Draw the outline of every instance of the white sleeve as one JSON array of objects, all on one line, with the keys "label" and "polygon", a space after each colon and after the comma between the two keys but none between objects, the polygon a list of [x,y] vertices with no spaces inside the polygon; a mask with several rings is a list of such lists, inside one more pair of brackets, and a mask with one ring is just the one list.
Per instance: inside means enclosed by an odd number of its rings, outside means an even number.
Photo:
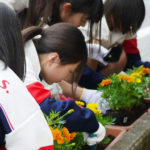
[{"label": "white sleeve", "polygon": [[29,0],[0,0],[0,2],[2,2],[9,6],[11,9],[15,10],[15,12],[19,13],[20,12],[26,8],[30,7],[29,6]]}]

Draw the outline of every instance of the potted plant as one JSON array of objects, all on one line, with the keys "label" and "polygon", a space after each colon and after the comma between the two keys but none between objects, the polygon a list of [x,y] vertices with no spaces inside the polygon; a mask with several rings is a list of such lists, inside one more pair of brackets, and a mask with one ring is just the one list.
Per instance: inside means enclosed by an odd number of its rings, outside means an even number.
[{"label": "potted plant", "polygon": [[53,112],[55,111],[50,112],[49,116],[48,116],[45,114],[44,114],[51,131],[53,135],[54,141],[54,150],[78,150],[83,149],[81,148],[85,145],[84,140],[82,133],[79,132],[75,133],[77,132],[70,133],[66,127],[63,127],[63,126],[65,122],[63,119],[65,116],[75,111],[72,109],[67,112],[67,113],[60,117],[60,112]]},{"label": "potted plant", "polygon": [[[45,114],[44,114],[48,124],[52,132],[54,140],[54,149],[57,150],[81,150],[85,149],[87,150],[88,148],[85,144],[83,134],[79,132],[75,133],[69,133],[68,129],[64,127],[63,126],[65,122],[63,119],[65,116],[73,112],[75,110],[69,110],[67,113],[60,117],[60,112],[53,112],[55,111],[50,112],[49,116],[48,116]],[[86,105],[82,102],[80,101],[75,102],[81,107],[86,107],[91,110],[93,111],[96,116],[97,120],[102,123],[105,127],[108,125],[109,125],[113,124],[114,120],[113,118],[109,117],[103,117],[101,113],[101,110],[98,109],[98,105],[93,103]]]},{"label": "potted plant", "polygon": [[141,66],[137,68],[135,67],[134,66],[133,70],[129,70],[129,72],[133,73],[134,72],[137,70],[141,71],[142,73],[142,83],[144,87],[143,96],[143,101],[146,105],[150,106],[150,68],[146,68],[142,66]]},{"label": "potted plant", "polygon": [[110,111],[109,109],[106,113],[106,115],[116,118],[115,124],[119,125],[128,126],[132,124],[139,116],[147,110],[147,108],[143,103],[142,98],[143,98],[145,94],[144,91],[146,87],[146,81],[147,79],[143,70],[143,69],[142,65],[141,67],[135,68],[132,71],[131,69],[127,71],[127,73],[114,74],[108,78],[102,81],[99,85],[98,90],[103,92],[103,93],[102,97],[107,101],[110,107]]}]

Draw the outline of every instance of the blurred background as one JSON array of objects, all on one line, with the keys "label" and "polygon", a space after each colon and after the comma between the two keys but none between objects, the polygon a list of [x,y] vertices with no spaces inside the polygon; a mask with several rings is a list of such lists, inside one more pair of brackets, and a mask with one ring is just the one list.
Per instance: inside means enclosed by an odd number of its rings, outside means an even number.
[{"label": "blurred background", "polygon": [[138,32],[137,34],[138,42],[138,47],[140,51],[142,59],[142,60],[146,61],[150,61],[150,0],[144,0],[146,9],[146,16],[141,28]]}]

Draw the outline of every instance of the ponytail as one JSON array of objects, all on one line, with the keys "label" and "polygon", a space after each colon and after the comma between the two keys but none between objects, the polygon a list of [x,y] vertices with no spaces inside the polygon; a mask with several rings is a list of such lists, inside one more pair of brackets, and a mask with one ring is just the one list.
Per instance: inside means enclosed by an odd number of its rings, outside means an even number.
[{"label": "ponytail", "polygon": [[43,29],[40,27],[36,26],[32,26],[23,30],[22,31],[22,35],[24,43],[32,39],[36,36],[38,35],[42,35],[43,33]]}]

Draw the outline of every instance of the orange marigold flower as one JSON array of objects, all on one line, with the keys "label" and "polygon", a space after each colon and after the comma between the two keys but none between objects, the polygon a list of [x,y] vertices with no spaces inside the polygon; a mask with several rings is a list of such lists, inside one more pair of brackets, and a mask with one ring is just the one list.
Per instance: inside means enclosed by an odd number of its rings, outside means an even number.
[{"label": "orange marigold flower", "polygon": [[54,133],[54,130],[50,125],[49,127],[52,133],[53,131]]},{"label": "orange marigold flower", "polygon": [[134,82],[134,79],[128,76],[124,76],[123,79],[124,80],[126,80],[128,82]]},{"label": "orange marigold flower", "polygon": [[77,135],[76,132],[74,132],[70,134],[70,139],[73,140],[76,136]]},{"label": "orange marigold flower", "polygon": [[147,74],[150,74],[150,68],[143,68],[142,71]]},{"label": "orange marigold flower", "polygon": [[121,80],[129,82],[134,82],[134,78],[131,77],[127,75],[120,75],[118,76]]},{"label": "orange marigold flower", "polygon": [[101,83],[102,88],[103,87],[112,83],[113,82],[109,79],[105,79],[107,80],[103,80]]},{"label": "orange marigold flower", "polygon": [[70,134],[67,128],[65,127],[63,127],[63,134],[68,143],[71,141],[70,136]]},{"label": "orange marigold flower", "polygon": [[61,136],[62,138],[62,134],[60,130],[58,129],[54,129],[56,130],[53,130],[52,134],[53,132],[53,136],[54,140],[56,140],[60,138]]},{"label": "orange marigold flower", "polygon": [[64,140],[63,137],[59,137],[61,138],[57,139],[57,143],[60,144],[64,144]]}]

